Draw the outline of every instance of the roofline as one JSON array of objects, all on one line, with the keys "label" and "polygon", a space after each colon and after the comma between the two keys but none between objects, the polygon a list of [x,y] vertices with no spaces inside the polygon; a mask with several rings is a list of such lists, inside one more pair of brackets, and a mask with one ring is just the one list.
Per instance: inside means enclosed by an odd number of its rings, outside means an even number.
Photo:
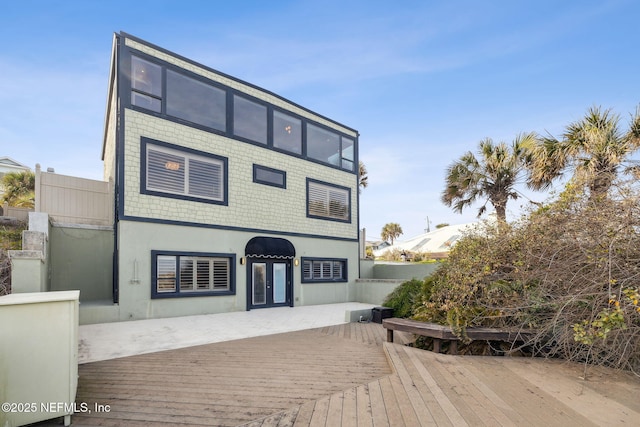
[{"label": "roofline", "polygon": [[217,70],[180,55],[122,31],[120,33],[116,33],[116,36],[120,36],[126,39],[130,39],[139,43],[144,44],[154,49],[169,55],[203,69],[252,88],[279,99],[293,106],[316,116],[334,124],[342,127],[355,133],[356,137],[360,136],[359,132],[352,128],[309,109],[294,102],[275,93],[258,86],[250,83]]},{"label": "roofline", "polygon": [[108,128],[110,117],[111,105],[113,97],[113,93],[115,86],[117,46],[119,35],[114,32],[112,43],[112,51],[110,65],[110,69],[108,86],[107,97],[107,102],[104,121],[103,138],[103,144],[101,156],[101,160],[104,160],[105,153],[106,149]]}]

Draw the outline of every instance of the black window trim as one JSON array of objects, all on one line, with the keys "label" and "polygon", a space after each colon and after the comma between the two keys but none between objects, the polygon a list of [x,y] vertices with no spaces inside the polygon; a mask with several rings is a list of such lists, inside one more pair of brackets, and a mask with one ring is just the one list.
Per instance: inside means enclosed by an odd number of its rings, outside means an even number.
[{"label": "black window trim", "polygon": [[[160,113],[135,105],[131,102],[131,95],[132,91],[146,95],[142,92],[133,89],[130,81],[122,85],[123,93],[128,93],[124,107],[211,133],[216,134],[295,157],[338,170],[356,175],[358,174],[358,135],[352,135],[348,134],[319,122],[300,115],[290,110],[281,108],[267,101],[255,97],[247,93],[208,78],[189,70],[155,57],[131,47],[126,47],[127,54],[123,55],[121,67],[125,69],[131,69],[131,57],[137,57],[161,67],[162,79],[162,93],[160,97],[156,97],[161,103]],[[222,90],[226,92],[226,122],[225,131],[223,131],[166,114],[166,74],[167,70],[186,76]],[[307,157],[307,143],[306,139],[307,123],[322,128],[337,134],[340,138],[341,157],[342,151],[342,138],[354,140],[354,156],[352,170],[342,167],[342,157],[339,166],[313,158]],[[248,100],[267,106],[267,144],[260,143],[249,139],[237,136],[233,132],[233,95],[241,96]],[[278,111],[301,120],[302,132],[302,149],[300,154],[273,147],[273,111]],[[206,66],[198,65],[198,67],[208,70]]]},{"label": "black window trim", "polygon": [[[253,166],[253,182],[258,183],[264,185],[271,186],[279,188],[286,189],[286,171],[281,170],[272,168],[254,163]],[[260,169],[270,172],[281,174],[283,178],[283,184],[281,185],[272,182],[261,180],[257,177],[257,171]]]},{"label": "black window trim", "polygon": [[[173,251],[151,250],[151,299],[200,297],[221,296],[236,295],[236,254],[232,253],[187,252],[181,251]],[[180,276],[179,271],[180,257],[196,257],[225,258],[229,258],[229,290],[222,291],[192,292],[180,292]],[[158,256],[176,256],[176,291],[172,292],[157,292],[157,260]]]},{"label": "black window trim", "polygon": [[[307,218],[311,218],[329,221],[332,221],[344,223],[352,223],[352,209],[351,192],[351,188],[311,178],[306,178],[306,214]],[[309,212],[309,183],[314,183],[338,189],[347,191],[348,209],[348,219],[343,219],[328,217],[326,216],[314,215]]]},{"label": "black window trim", "polygon": [[[228,206],[228,158],[210,153],[149,138],[145,137],[141,137],[140,146],[140,194],[191,201]],[[223,166],[223,200],[216,200],[187,195],[183,195],[147,189],[146,187],[147,161],[147,149],[148,145],[162,147],[188,154],[192,154],[217,160],[222,162]]]},{"label": "black window trim", "polygon": [[[346,258],[313,257],[301,257],[300,267],[301,267],[300,273],[301,279],[301,283],[341,283],[348,282],[348,259]],[[309,279],[305,278],[304,273],[304,266],[306,261],[337,262],[342,262],[343,264],[342,278],[338,279],[332,279],[330,280],[322,278],[320,279]]]}]

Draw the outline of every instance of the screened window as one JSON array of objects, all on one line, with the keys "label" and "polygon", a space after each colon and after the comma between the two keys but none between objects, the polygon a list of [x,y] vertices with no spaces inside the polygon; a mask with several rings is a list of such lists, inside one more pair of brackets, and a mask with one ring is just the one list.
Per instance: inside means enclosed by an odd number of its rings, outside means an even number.
[{"label": "screened window", "polygon": [[337,134],[311,124],[307,124],[307,156],[320,161],[324,163],[328,163],[333,165],[340,166],[341,162],[340,140],[340,136]]},{"label": "screened window", "polygon": [[170,147],[166,144],[147,143],[145,138],[142,144],[144,167],[142,180],[144,184],[142,192],[163,195],[173,195],[179,197],[225,203],[226,199],[225,183],[226,179],[226,159],[205,153],[199,154]]},{"label": "screened window", "polygon": [[234,256],[209,256],[205,254],[161,254],[154,251],[152,257],[154,262],[152,271],[153,283],[152,296],[157,298],[164,297],[228,294],[234,294],[233,272]]},{"label": "screened window", "polygon": [[282,188],[286,188],[286,172],[279,170],[266,167],[254,164],[253,169],[253,181],[257,183],[274,186]]},{"label": "screened window", "polygon": [[303,282],[324,282],[347,281],[346,266],[346,260],[342,259],[302,259],[302,272]]},{"label": "screened window", "polygon": [[307,213],[309,217],[328,219],[349,222],[350,220],[350,189],[316,181],[307,180]]},{"label": "screened window", "polygon": [[131,56],[131,104],[157,112],[161,112],[162,86],[162,67],[158,65],[134,56]]},{"label": "screened window", "polygon": [[172,71],[168,70],[167,75],[166,104],[166,114],[197,124],[222,131],[226,130],[226,93],[225,91],[191,78]]},{"label": "screened window", "polygon": [[301,120],[280,112],[274,110],[273,117],[273,147],[297,154],[302,154],[302,125]]},{"label": "screened window", "polygon": [[267,107],[258,103],[250,101],[240,96],[234,95],[234,126],[233,131],[234,135],[264,144],[267,144]]}]

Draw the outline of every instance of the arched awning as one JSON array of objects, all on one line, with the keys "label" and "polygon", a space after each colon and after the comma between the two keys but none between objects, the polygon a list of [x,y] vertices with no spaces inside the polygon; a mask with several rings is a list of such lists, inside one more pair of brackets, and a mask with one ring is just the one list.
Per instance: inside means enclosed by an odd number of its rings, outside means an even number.
[{"label": "arched awning", "polygon": [[260,257],[278,259],[293,259],[295,256],[295,249],[291,242],[285,239],[269,237],[253,237],[247,244],[245,248],[245,257]]}]

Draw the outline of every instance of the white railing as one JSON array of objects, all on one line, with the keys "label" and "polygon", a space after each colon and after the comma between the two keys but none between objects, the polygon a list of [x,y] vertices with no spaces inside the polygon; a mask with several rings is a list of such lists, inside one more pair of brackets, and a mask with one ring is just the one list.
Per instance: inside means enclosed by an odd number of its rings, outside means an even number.
[{"label": "white railing", "polygon": [[113,186],[111,182],[92,180],[46,172],[42,172],[39,163],[36,167],[35,211],[47,213],[53,221],[59,223],[109,226],[113,224],[113,215],[114,205]]}]

